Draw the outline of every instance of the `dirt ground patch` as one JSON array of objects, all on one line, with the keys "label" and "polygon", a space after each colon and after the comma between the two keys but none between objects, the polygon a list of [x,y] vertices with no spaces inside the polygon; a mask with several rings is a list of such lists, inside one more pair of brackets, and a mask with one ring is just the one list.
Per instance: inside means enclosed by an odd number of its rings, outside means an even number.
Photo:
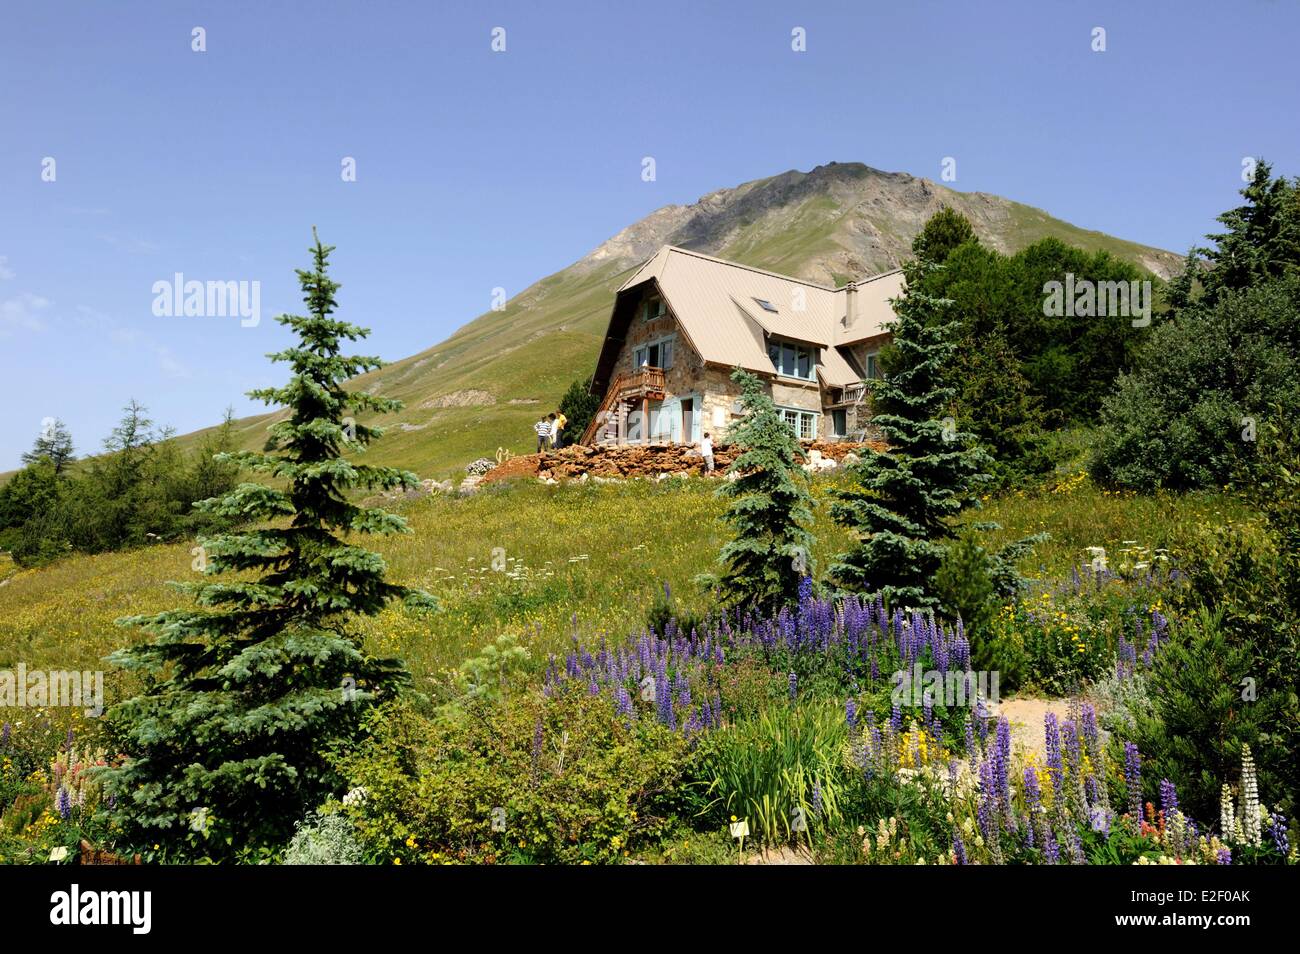
[{"label": "dirt ground patch", "polygon": [[1032,754],[1041,762],[1045,759],[1044,719],[1048,712],[1053,712],[1062,723],[1070,717],[1071,700],[1025,697],[1001,701],[996,708],[996,714],[1007,718],[1010,728],[1013,751],[1018,751],[1027,755]]}]

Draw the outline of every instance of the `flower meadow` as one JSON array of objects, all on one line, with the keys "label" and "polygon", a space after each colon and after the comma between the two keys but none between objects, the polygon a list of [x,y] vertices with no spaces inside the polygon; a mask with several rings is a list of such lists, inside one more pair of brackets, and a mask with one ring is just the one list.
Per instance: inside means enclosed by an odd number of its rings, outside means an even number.
[{"label": "flower meadow", "polygon": [[[805,579],[788,607],[772,614],[713,610],[709,595],[684,582],[708,567],[718,539],[715,502],[694,485],[587,488],[505,487],[475,499],[416,502],[409,510],[416,533],[384,545],[396,577],[426,585],[444,602],[444,613],[423,618],[394,607],[356,623],[368,646],[404,656],[415,677],[413,691],[379,706],[356,745],[331,756],[346,785],[303,817],[282,849],[240,856],[246,862],[413,864],[729,864],[786,852],[823,864],[1223,864],[1292,863],[1297,835],[1284,772],[1286,749],[1250,726],[1268,723],[1267,694],[1251,709],[1238,700],[1240,673],[1203,603],[1225,604],[1223,539],[1211,531],[1220,501],[1182,500],[1187,530],[1131,542],[1153,518],[1148,497],[1104,496],[1077,481],[1059,492],[992,500],[989,506],[1016,531],[1065,524],[1077,546],[1051,541],[1025,561],[1026,588],[996,605],[983,626],[827,590],[821,580]],[[120,763],[97,721],[61,709],[0,712],[0,859],[13,863],[68,864],[91,858],[161,862],[204,860],[209,834],[198,823],[172,846],[125,843],[107,819],[95,769]],[[0,624],[3,646],[40,646],[45,666],[64,658],[48,638],[49,612],[67,613],[50,588],[76,585],[82,669],[114,643],[106,622],[137,603],[131,586],[153,602],[186,550],[162,547],[71,562],[15,578],[0,599],[35,594]],[[1248,728],[1217,742],[1166,700],[1197,699],[1208,730],[1225,723]],[[1003,709],[1021,698],[1053,701],[1054,711],[1026,725]],[[667,515],[687,530],[660,545],[652,528]],[[131,690],[120,673],[108,673],[110,702]],[[1107,564],[1094,563],[1094,545],[1107,545]],[[819,564],[842,540],[822,542]],[[1096,523],[1070,529],[1089,510]]]}]

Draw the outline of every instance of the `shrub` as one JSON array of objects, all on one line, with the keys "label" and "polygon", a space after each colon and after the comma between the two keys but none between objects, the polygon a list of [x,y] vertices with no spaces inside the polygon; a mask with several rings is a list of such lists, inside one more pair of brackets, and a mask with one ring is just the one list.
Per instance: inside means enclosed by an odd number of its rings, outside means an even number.
[{"label": "shrub", "polygon": [[1079,601],[1058,602],[1045,592],[1036,597],[1007,603],[991,622],[987,651],[1000,670],[1011,673],[1005,679],[1013,687],[1023,679],[1038,690],[1057,695],[1077,692],[1085,685],[1101,677],[1110,669],[1116,647],[1110,621],[1091,617]]},{"label": "shrub", "polygon": [[1119,378],[1116,389],[1103,403],[1101,427],[1092,464],[1092,475],[1101,483],[1138,489],[1211,487],[1225,484],[1240,460],[1254,457],[1254,442],[1248,419],[1261,423],[1271,415],[1282,419],[1300,414],[1300,325],[1294,319],[1300,304],[1300,277],[1290,277],[1247,290],[1225,293],[1215,304],[1193,307],[1173,321],[1157,326],[1143,351],[1139,370]]},{"label": "shrub", "polygon": [[1152,784],[1162,778],[1176,780],[1184,809],[1193,817],[1210,818],[1217,815],[1221,785],[1234,776],[1240,763],[1242,743],[1249,744],[1260,758],[1261,797],[1272,805],[1286,794],[1272,769],[1282,755],[1269,741],[1269,728],[1281,715],[1277,694],[1264,693],[1254,700],[1243,699],[1243,680],[1252,673],[1249,647],[1233,640],[1223,625],[1222,615],[1206,613],[1185,623],[1156,657],[1147,677],[1150,711],[1134,710],[1135,725],[1127,739],[1136,743],[1143,754],[1144,776]]},{"label": "shrub", "polygon": [[354,865],[364,863],[364,855],[353,824],[349,818],[339,814],[311,814],[300,824],[285,852],[282,865]]},{"label": "shrub", "polygon": [[433,722],[416,716],[408,706],[392,706],[371,717],[369,744],[339,759],[341,768],[361,791],[346,810],[355,818],[367,855],[380,863],[497,862],[575,863],[616,861],[638,846],[653,842],[669,826],[688,746],[683,736],[644,718],[629,724],[603,696],[591,696],[583,686],[575,685],[515,697],[505,706],[479,705],[454,722]]}]

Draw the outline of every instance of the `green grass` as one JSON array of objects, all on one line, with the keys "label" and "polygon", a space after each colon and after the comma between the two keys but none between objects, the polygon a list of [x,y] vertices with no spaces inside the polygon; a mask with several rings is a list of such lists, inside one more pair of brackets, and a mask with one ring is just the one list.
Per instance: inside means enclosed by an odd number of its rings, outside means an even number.
[{"label": "green grass", "polygon": [[[647,611],[667,582],[682,613],[698,613],[710,608],[710,597],[690,582],[695,575],[715,569],[715,556],[727,535],[712,482],[678,480],[594,486],[523,483],[493,487],[475,495],[435,497],[404,505],[413,533],[371,543],[388,560],[393,580],[428,588],[443,602],[443,613],[424,618],[396,606],[358,623],[374,651],[403,657],[423,687],[504,633],[516,634],[530,651],[534,668],[544,666],[547,653],[564,649],[575,632],[585,640],[620,639],[644,624]],[[166,585],[168,580],[193,579],[189,542],[122,553],[73,557],[48,568],[15,572],[0,564],[0,577],[10,581],[0,588],[0,670],[25,662],[30,669],[95,669],[104,655],[144,636],[112,625],[115,618],[183,605],[184,597]],[[1046,529],[1052,537],[1024,561],[1023,569],[1032,576],[1062,577],[1083,560],[1086,546],[1104,546],[1113,553],[1128,539],[1153,547],[1164,544],[1172,526],[1182,523],[1220,524],[1250,516],[1229,498],[1215,495],[1114,495],[1068,480],[1057,493],[998,498],[968,519],[992,519],[1003,526],[991,536],[998,543]],[[818,481],[816,566],[823,569],[850,540],[844,531],[830,523],[825,507],[829,481]],[[109,696],[126,688],[118,674],[108,679]],[[505,564],[502,571],[493,570],[494,549]]]}]

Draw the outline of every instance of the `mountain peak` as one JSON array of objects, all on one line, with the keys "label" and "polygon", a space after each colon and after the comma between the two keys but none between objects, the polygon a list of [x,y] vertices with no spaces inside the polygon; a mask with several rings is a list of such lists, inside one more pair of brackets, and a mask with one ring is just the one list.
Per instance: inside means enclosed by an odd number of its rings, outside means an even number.
[{"label": "mountain peak", "polygon": [[692,204],[664,206],[601,244],[576,265],[582,271],[610,263],[627,269],[649,258],[662,244],[676,245],[832,285],[846,278],[874,274],[896,268],[910,256],[910,243],[928,218],[946,204],[968,216],[982,242],[1002,252],[1011,252],[1049,234],[1090,250],[1106,248],[1166,278],[1179,266],[1177,256],[1069,226],[1036,209],[987,193],[963,193],[910,173],[883,171],[858,162],[829,162],[805,172],[795,169],[705,194]]}]

